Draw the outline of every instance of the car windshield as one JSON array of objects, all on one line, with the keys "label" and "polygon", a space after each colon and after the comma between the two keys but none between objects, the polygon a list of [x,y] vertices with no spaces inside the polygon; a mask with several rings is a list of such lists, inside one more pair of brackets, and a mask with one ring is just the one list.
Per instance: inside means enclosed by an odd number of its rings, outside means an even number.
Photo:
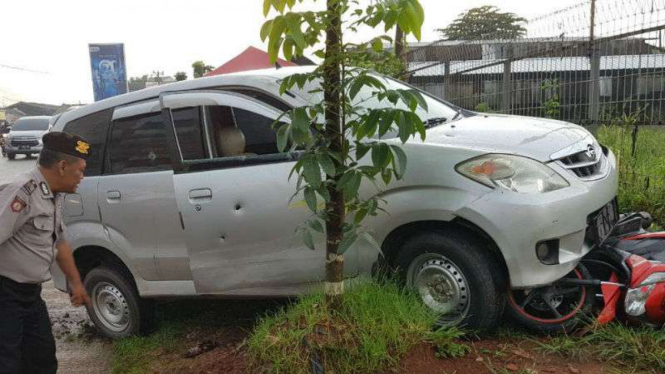
[{"label": "car windshield", "polygon": [[[417,108],[416,113],[429,127],[455,119],[457,117],[459,110],[430,95],[427,93],[407,85],[388,77],[376,75],[371,75],[380,80],[388,89],[415,90],[421,93],[427,103],[428,109],[426,110],[420,107]],[[375,89],[365,85],[359,92],[352,102],[353,106],[361,106],[367,109],[383,108],[394,107],[391,103],[385,99],[381,101],[377,100],[376,96],[372,95]],[[310,82],[301,89],[296,86],[290,91],[293,93],[312,103],[318,102],[323,100],[323,93],[318,90],[319,86],[318,82]],[[409,108],[400,100],[395,108],[407,110]],[[397,133],[390,132],[382,137],[385,138],[397,137]]]},{"label": "car windshield", "polygon": [[16,122],[12,127],[12,131],[44,131],[48,129],[49,121],[48,119],[21,119]]}]

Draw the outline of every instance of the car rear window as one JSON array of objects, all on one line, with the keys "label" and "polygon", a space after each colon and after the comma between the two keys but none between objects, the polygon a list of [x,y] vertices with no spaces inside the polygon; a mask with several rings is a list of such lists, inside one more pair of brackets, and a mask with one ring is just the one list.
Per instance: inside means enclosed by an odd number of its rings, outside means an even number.
[{"label": "car rear window", "polygon": [[49,121],[47,117],[43,119],[20,119],[12,126],[12,131],[44,131],[48,129]]}]

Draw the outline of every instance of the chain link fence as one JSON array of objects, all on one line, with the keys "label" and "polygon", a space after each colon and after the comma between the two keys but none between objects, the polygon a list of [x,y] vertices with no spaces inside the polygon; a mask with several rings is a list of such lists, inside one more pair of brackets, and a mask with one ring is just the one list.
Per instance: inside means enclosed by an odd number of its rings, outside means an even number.
[{"label": "chain link fence", "polygon": [[441,40],[433,43],[412,45],[408,57],[408,82],[465,109],[481,111],[553,118],[585,125],[603,123],[625,116],[635,116],[640,124],[663,124],[665,120],[665,55],[663,47],[663,35],[665,27],[665,0],[589,0],[556,12],[529,20],[525,37],[518,39],[496,39],[487,34],[481,41]]}]

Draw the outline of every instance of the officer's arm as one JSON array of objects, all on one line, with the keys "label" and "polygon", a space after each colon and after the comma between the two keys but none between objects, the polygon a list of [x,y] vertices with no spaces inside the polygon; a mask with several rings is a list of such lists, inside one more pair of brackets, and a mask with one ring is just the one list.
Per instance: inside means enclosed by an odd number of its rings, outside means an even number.
[{"label": "officer's arm", "polygon": [[19,187],[9,185],[0,190],[0,244],[2,244],[12,237],[21,226],[27,222],[29,209],[28,203],[30,197]]},{"label": "officer's arm", "polygon": [[60,268],[65,275],[71,292],[71,301],[74,306],[80,306],[84,304],[91,305],[91,301],[82,283],[81,278],[75,263],[70,244],[65,240],[61,240],[56,245],[58,252],[56,260]]}]

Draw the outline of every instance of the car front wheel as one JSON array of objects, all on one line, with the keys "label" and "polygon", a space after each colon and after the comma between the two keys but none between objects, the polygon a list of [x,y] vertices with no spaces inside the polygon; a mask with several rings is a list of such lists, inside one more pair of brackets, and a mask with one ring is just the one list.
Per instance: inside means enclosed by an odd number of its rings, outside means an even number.
[{"label": "car front wheel", "polygon": [[122,338],[144,332],[152,315],[152,309],[147,301],[140,298],[134,286],[128,279],[128,274],[116,266],[103,265],[92,270],[85,276],[84,285],[93,302],[93,306],[87,306],[87,311],[91,319],[102,334],[111,338]]},{"label": "car front wheel", "polygon": [[505,293],[502,286],[505,282],[503,271],[497,271],[500,267],[484,241],[475,238],[467,234],[453,231],[422,233],[408,240],[403,246],[398,260],[398,264],[407,287],[417,292],[425,305],[440,314],[439,325],[460,326],[472,329],[487,329],[495,326],[503,312],[505,304]]}]

